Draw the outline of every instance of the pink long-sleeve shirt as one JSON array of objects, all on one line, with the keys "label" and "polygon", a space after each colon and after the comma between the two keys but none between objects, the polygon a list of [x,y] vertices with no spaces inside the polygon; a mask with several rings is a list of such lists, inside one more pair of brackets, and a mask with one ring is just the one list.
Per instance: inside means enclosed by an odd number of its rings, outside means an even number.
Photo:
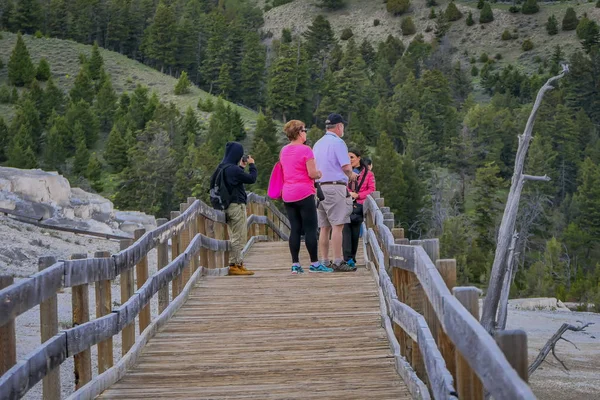
[{"label": "pink long-sleeve shirt", "polygon": [[356,182],[350,182],[348,186],[348,190],[356,192],[356,188],[362,180],[365,173],[367,174],[363,184],[358,192],[358,196],[356,200],[358,204],[363,204],[368,195],[375,191],[376,189],[375,177],[372,171],[368,170],[368,168],[364,168],[360,173]]}]

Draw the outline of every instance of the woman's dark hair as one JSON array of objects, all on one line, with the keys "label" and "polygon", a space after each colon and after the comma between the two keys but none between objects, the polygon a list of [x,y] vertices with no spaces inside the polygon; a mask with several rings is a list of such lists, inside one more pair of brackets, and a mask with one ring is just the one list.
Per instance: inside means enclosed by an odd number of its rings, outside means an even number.
[{"label": "woman's dark hair", "polygon": [[361,169],[365,168],[369,165],[365,162],[367,161],[361,156],[361,151],[357,149],[353,148],[349,150],[349,153],[352,153],[359,158],[360,158],[360,165]]},{"label": "woman's dark hair", "polygon": [[369,158],[365,158],[363,159],[365,164],[368,166],[372,165],[372,160]]}]

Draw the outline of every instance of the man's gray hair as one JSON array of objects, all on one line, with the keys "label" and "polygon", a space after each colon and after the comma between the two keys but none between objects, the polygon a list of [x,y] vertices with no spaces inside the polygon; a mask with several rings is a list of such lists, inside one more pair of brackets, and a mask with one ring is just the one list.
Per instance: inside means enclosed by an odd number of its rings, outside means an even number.
[{"label": "man's gray hair", "polygon": [[326,127],[327,131],[328,130],[336,128],[337,124],[327,124]]}]

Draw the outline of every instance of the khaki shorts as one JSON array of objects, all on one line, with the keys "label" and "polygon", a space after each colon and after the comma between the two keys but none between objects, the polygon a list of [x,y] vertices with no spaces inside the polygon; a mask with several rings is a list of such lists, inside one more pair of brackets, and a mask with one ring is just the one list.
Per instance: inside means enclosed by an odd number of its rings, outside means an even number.
[{"label": "khaki shorts", "polygon": [[319,227],[327,227],[339,225],[343,225],[350,222],[350,215],[352,211],[353,203],[352,199],[349,195],[347,198],[347,188],[343,185],[322,185],[322,189],[325,197],[324,201],[320,201],[317,209],[318,221]]}]

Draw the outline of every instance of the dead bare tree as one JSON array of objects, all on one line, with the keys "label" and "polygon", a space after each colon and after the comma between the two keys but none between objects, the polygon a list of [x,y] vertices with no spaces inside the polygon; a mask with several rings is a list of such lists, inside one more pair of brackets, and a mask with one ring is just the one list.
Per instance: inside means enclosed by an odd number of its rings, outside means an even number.
[{"label": "dead bare tree", "polygon": [[539,366],[545,359],[547,355],[551,352],[555,359],[567,370],[568,369],[564,362],[558,358],[555,352],[555,347],[558,341],[563,340],[571,344],[577,348],[575,344],[561,336],[567,331],[572,331],[577,332],[584,331],[589,326],[594,323],[583,323],[582,321],[578,321],[581,325],[576,327],[567,323],[563,323],[561,327],[557,331],[548,341],[542,349],[532,364],[528,367],[528,376],[531,376]]},{"label": "dead bare tree", "polygon": [[504,278],[498,314],[498,318],[497,329],[504,330],[506,325],[508,310],[508,299],[510,290],[514,277],[515,272],[514,263],[515,265],[514,259],[516,244],[516,242],[519,236],[516,230],[513,234],[507,260],[507,264],[508,268]]},{"label": "dead bare tree", "polygon": [[553,89],[552,83],[562,78],[568,71],[568,66],[564,65],[562,73],[549,79],[539,91],[525,128],[524,133],[520,136],[511,185],[499,231],[496,250],[485,301],[483,307],[481,323],[486,330],[491,334],[496,330],[496,316],[505,276],[508,268],[507,262],[508,251],[515,226],[523,184],[526,180],[539,181],[547,181],[551,178],[545,176],[533,176],[523,174],[525,159],[532,137],[532,131],[536,115],[545,93]]}]

